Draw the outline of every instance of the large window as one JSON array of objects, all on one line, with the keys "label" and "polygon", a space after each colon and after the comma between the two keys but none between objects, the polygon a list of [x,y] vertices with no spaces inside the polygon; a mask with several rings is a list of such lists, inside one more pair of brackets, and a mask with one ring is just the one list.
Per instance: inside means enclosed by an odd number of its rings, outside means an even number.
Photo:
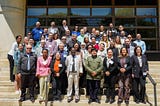
[{"label": "large window", "polygon": [[123,25],[128,33],[133,35],[134,39],[136,35],[136,33],[141,33],[143,40],[145,40],[147,45],[147,50],[160,50],[160,45],[158,45],[160,41],[160,35],[158,35],[159,31],[158,30],[159,17],[158,16],[159,12],[158,5],[158,0],[27,0],[26,3],[26,32],[31,31],[35,26],[36,21],[40,21],[43,28],[48,27],[49,27],[51,22],[55,21],[56,25],[59,26],[62,24],[62,20],[66,19],[67,20],[67,24],[72,28],[77,24],[80,28],[84,26],[88,26],[88,30],[89,30],[93,27],[99,28],[100,25],[104,25],[106,29],[110,23],[112,22],[117,29],[119,25]]}]

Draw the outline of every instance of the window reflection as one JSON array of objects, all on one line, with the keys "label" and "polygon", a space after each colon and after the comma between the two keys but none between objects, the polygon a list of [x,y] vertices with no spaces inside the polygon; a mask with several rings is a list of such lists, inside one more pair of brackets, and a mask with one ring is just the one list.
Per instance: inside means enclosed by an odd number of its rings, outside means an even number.
[{"label": "window reflection", "polygon": [[156,8],[137,8],[136,11],[136,15],[139,16],[156,16]]},{"label": "window reflection", "polygon": [[46,8],[28,8],[27,13],[28,16],[45,16],[46,14]]},{"label": "window reflection", "polygon": [[48,0],[48,5],[56,5],[54,6],[61,5],[66,6],[68,1],[66,0]]},{"label": "window reflection", "polygon": [[138,18],[137,21],[137,25],[140,26],[156,26],[157,24],[157,18]]},{"label": "window reflection", "polygon": [[115,0],[115,5],[134,5],[134,0]]},{"label": "window reflection", "polygon": [[139,5],[157,5],[159,3],[157,1],[159,0],[136,0],[136,4]]},{"label": "window reflection", "polygon": [[27,5],[32,6],[38,6],[47,5],[47,0],[25,0],[27,1]]},{"label": "window reflection", "polygon": [[101,5],[112,5],[112,0],[92,0],[92,5],[96,5],[94,6]]},{"label": "window reflection", "polygon": [[117,26],[122,25],[126,27],[131,27],[135,26],[135,18],[116,18],[115,21],[115,25]]},{"label": "window reflection", "polygon": [[155,38],[156,36],[156,29],[154,28],[152,29],[137,29],[137,33],[140,33],[142,36],[142,38]]},{"label": "window reflection", "polygon": [[115,8],[115,16],[134,16],[134,8]]},{"label": "window reflection", "polygon": [[81,6],[82,5],[90,5],[90,0],[71,0],[71,5]]},{"label": "window reflection", "polygon": [[88,8],[71,8],[71,14],[69,15],[74,16],[90,16],[90,9]]},{"label": "window reflection", "polygon": [[48,11],[48,15],[53,16],[67,16],[67,8],[49,8]]},{"label": "window reflection", "polygon": [[111,16],[111,8],[92,8],[92,16]]},{"label": "window reflection", "polygon": [[38,20],[41,24],[41,26],[45,26],[46,20],[46,18],[27,18],[27,26],[31,27],[36,25],[35,24]]},{"label": "window reflection", "polygon": [[156,50],[156,40],[144,40],[146,44],[146,49],[149,50]]},{"label": "window reflection", "polygon": [[71,20],[70,24],[71,22],[71,26],[76,26],[74,25],[83,26],[98,26],[102,25],[107,26],[111,21],[112,23],[112,19],[110,18],[71,18],[70,22]]},{"label": "window reflection", "polygon": [[48,18],[47,21],[47,26],[50,26],[50,24],[53,20],[56,24],[56,26],[61,26],[62,24],[62,20],[65,20],[63,19],[68,20],[64,18]]}]

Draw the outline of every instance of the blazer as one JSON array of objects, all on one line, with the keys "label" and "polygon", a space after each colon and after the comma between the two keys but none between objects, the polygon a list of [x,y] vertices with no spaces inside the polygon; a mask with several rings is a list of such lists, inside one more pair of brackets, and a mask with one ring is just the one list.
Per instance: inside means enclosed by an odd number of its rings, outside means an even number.
[{"label": "blazer", "polygon": [[139,62],[137,57],[138,56],[134,55],[132,57],[132,68],[133,66],[132,70],[132,74],[134,74],[134,77],[137,78],[138,78],[143,75],[144,72],[149,71],[147,57],[146,59],[146,55],[143,55],[141,56],[142,60],[142,67],[140,68]]},{"label": "blazer", "polygon": [[125,57],[126,59],[125,63],[125,67],[122,67],[120,61],[122,57],[119,57],[118,60],[117,64],[118,66],[119,73],[121,73],[120,70],[120,68],[125,68],[127,70],[123,73],[126,75],[130,75],[132,73],[132,69],[131,60],[129,56]]},{"label": "blazer", "polygon": [[112,58],[110,64],[109,62],[109,67],[107,67],[107,60],[108,60],[106,56],[103,61],[103,68],[104,66],[103,71],[104,73],[108,71],[110,72],[110,76],[117,75],[117,71],[118,73],[117,68],[117,63],[116,58]]},{"label": "blazer", "polygon": [[[78,73],[83,73],[82,62],[81,56],[79,55],[75,55],[74,62],[75,60],[75,72],[76,70],[78,75],[80,74]],[[73,58],[73,57],[74,56],[71,55],[67,56],[65,63],[66,67],[67,67],[66,72],[67,72],[67,76],[69,76],[70,72],[72,72]]]}]

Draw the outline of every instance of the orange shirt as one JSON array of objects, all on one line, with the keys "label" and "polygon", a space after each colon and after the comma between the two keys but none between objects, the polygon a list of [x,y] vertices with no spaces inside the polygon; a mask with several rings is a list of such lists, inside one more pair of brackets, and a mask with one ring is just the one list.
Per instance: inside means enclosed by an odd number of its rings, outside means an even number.
[{"label": "orange shirt", "polygon": [[60,69],[59,67],[60,61],[61,60],[55,60],[54,67],[54,71],[57,73],[59,73]]}]

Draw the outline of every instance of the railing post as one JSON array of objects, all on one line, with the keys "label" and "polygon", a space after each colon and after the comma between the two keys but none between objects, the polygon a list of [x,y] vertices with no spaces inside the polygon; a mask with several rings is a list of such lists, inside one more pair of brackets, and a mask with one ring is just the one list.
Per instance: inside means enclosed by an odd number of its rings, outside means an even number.
[{"label": "railing post", "polygon": [[157,101],[156,88],[156,84],[154,84],[154,98],[155,106],[157,106]]}]

